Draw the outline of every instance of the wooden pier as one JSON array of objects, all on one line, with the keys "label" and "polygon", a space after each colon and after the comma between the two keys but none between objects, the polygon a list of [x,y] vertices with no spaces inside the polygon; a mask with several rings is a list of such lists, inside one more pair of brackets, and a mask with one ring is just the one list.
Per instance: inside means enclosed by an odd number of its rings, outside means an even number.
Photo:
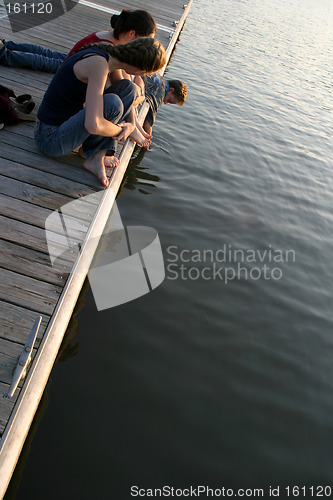
[{"label": "wooden pier", "polygon": [[[119,151],[120,166],[114,170],[109,169],[110,187],[103,191],[94,176],[81,167],[81,160],[75,153],[59,158],[52,158],[41,155],[36,149],[33,138],[33,122],[21,122],[14,126],[6,126],[0,133],[0,437],[0,499],[4,495],[36,411],[78,297],[128,164],[134,147],[128,140]],[[98,0],[94,2],[80,0],[77,4],[64,15],[40,26],[13,33],[7,16],[0,18],[1,38],[17,42],[37,44],[64,52],[68,52],[78,40],[92,31],[108,29],[110,15],[125,8],[148,10],[154,17],[159,28],[156,36],[166,47],[169,60],[193,0],[186,5],[180,0],[168,0],[156,2],[152,0],[138,0],[134,3],[115,0]],[[80,252],[65,252],[55,265],[51,265],[46,235],[45,222],[51,214],[70,202],[81,200],[72,219],[71,235],[80,243]],[[40,102],[52,75],[28,70],[9,68],[0,65],[0,84],[12,89],[17,94],[30,93],[36,102]],[[37,316],[43,316],[26,376],[19,384],[12,398],[7,397],[16,365]],[[48,237],[61,248],[63,241],[63,226],[56,220],[48,228]],[[142,121],[149,106],[143,104],[139,115]],[[63,5],[72,0],[64,0]]]}]

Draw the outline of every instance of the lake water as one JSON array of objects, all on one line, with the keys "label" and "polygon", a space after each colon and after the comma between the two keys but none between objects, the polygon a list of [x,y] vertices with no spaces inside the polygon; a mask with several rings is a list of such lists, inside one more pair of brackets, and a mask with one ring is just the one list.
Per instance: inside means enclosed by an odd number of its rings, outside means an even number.
[{"label": "lake water", "polygon": [[159,231],[166,267],[166,278],[161,286],[138,300],[98,313],[88,281],[84,287],[59,360],[54,370],[7,498],[26,499],[130,499],[132,486],[146,489],[167,486],[182,489],[202,485],[220,490],[248,488],[247,496],[254,496],[254,488],[263,489],[265,499],[276,493],[287,499],[288,487],[298,486],[301,499],[331,492],[319,488],[333,485],[333,292],[332,233],[333,177],[332,114],[333,6],[330,0],[195,0],[168,71],[169,77],[184,79],[191,87],[184,107],[163,106],[155,124],[153,149],[133,162],[118,205],[124,224],[150,226]]}]

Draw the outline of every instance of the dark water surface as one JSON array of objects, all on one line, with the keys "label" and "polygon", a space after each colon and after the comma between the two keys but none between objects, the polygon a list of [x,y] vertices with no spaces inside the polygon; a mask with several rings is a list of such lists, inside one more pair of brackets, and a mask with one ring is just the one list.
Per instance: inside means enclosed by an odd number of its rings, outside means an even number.
[{"label": "dark water surface", "polygon": [[191,86],[185,107],[163,106],[155,126],[153,148],[133,164],[118,204],[124,224],[151,226],[159,232],[167,268],[165,281],[155,291],[127,304],[98,313],[88,283],[83,291],[62,352],[62,361],[56,364],[36,422],[36,430],[19,487],[17,474],[10,488],[12,499],[125,499],[131,498],[130,486],[145,488],[208,486],[216,488],[262,488],[269,499],[269,486],[280,487],[280,498],[286,498],[285,486],[301,486],[300,497],[312,498],[310,487],[333,485],[333,384],[332,231],[333,177],[332,116],[333,4],[328,0],[209,0],[195,1],[168,71],[169,77],[185,79]]}]

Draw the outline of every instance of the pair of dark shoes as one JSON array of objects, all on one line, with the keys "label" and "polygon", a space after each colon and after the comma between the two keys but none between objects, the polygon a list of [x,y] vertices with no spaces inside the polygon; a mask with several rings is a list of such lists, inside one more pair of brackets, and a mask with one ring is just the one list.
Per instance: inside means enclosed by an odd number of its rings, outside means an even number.
[{"label": "pair of dark shoes", "polygon": [[38,111],[38,107],[32,99],[32,96],[28,94],[24,94],[16,97],[9,97],[10,102],[16,113],[19,119],[26,121],[36,121],[37,111]]}]

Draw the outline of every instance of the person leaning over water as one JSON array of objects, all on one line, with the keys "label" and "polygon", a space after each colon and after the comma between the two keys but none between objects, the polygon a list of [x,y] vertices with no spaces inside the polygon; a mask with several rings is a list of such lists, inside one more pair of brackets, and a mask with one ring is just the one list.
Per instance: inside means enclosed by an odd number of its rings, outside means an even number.
[{"label": "person leaning over water", "polygon": [[[119,15],[112,15],[110,20],[111,28],[110,30],[94,32],[77,42],[68,55],[73,53],[83,46],[91,43],[106,42],[113,45],[124,44],[141,37],[154,37],[157,30],[156,24],[151,14],[144,10],[131,10],[123,9]],[[11,67],[22,68],[55,73],[66,57],[67,53],[60,52],[51,50],[38,45],[23,43],[17,43],[3,39],[0,42],[0,64]]]},{"label": "person leaning over water", "polygon": [[178,106],[182,106],[186,100],[188,89],[187,85],[182,81],[174,79],[165,80],[164,76],[152,75],[147,75],[142,78],[145,86],[145,98],[149,105],[149,109],[143,125],[143,131],[144,137],[151,137],[152,128],[155,121],[155,117],[158,110],[162,104],[177,104]]},{"label": "person leaning over water", "polygon": [[67,154],[82,144],[80,153],[84,158],[83,167],[94,174],[106,188],[108,184],[104,166],[116,165],[115,158],[106,156],[107,149],[114,149],[114,140],[126,139],[132,130],[124,120],[130,112],[136,94],[135,85],[130,80],[122,80],[113,84],[115,93],[103,94],[109,73],[117,69],[123,70],[130,74],[141,75],[152,73],[162,68],[166,62],[165,50],[160,42],[151,38],[140,38],[124,45],[96,44],[81,49],[67,58],[54,76],[45,94],[37,115],[38,120],[35,126],[35,141],[39,151],[50,156],[59,156]]}]

